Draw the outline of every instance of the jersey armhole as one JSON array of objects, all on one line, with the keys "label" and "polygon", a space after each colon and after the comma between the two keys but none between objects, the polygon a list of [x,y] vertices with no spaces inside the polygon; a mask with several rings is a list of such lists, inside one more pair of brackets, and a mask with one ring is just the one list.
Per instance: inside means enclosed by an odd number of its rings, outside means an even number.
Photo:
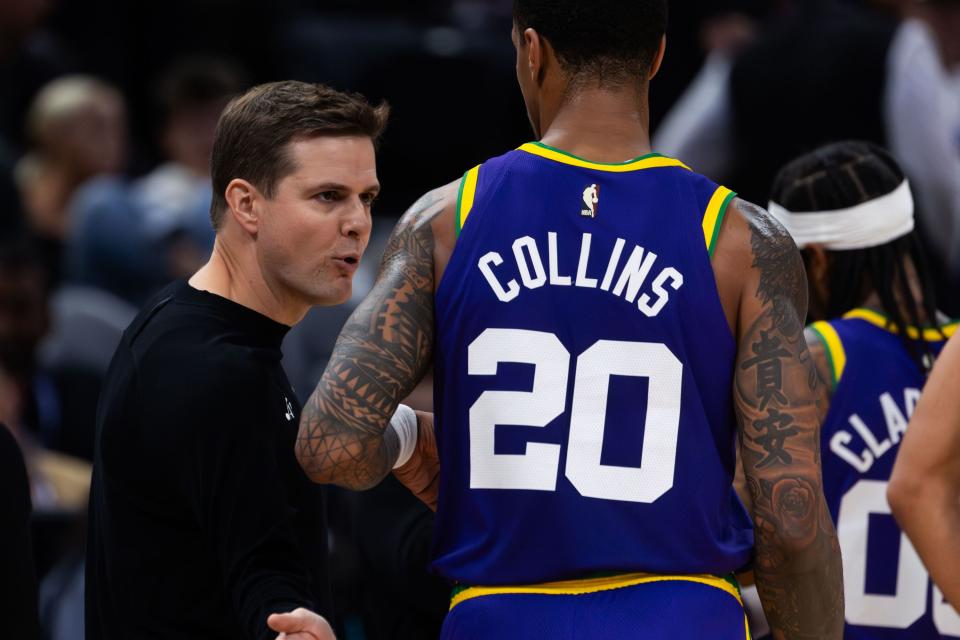
[{"label": "jersey armhole", "polygon": [[710,258],[712,259],[724,217],[730,203],[737,194],[726,187],[720,186],[715,191],[708,204],[702,220],[702,226],[707,250]]},{"label": "jersey armhole", "polygon": [[960,326],[960,319],[954,319],[941,327],[941,331],[946,338],[949,339],[955,334]]},{"label": "jersey armhole", "polygon": [[466,172],[463,176],[458,193],[456,209],[455,225],[456,237],[459,238],[461,232],[464,224],[472,209],[475,199],[479,170],[481,165],[477,165]]},{"label": "jersey armhole", "polygon": [[823,343],[832,377],[833,388],[835,389],[839,383],[845,368],[846,360],[845,351],[841,340],[838,334],[832,325],[825,321],[819,321],[810,325],[809,328],[818,338]]}]

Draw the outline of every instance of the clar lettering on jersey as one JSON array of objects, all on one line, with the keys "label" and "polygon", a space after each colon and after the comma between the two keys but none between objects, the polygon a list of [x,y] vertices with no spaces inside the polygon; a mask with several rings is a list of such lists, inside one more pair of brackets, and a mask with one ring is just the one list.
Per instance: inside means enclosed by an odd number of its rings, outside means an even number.
[{"label": "clar lettering on jersey", "polygon": [[[867,472],[877,459],[893,449],[894,445],[898,444],[906,430],[908,422],[920,396],[920,390],[908,387],[904,389],[903,403],[906,410],[906,416],[890,393],[883,393],[878,399],[882,409],[886,424],[887,437],[878,437],[856,412],[848,417],[849,430],[838,430],[830,440],[830,449],[839,457],[848,463],[861,473]],[[850,446],[855,440],[854,435],[858,436],[861,447],[858,453]]]},{"label": "clar lettering on jersey", "polygon": [[[528,235],[517,238],[512,242],[513,266],[524,288],[536,289],[545,285],[596,288],[622,298],[632,304],[648,317],[656,317],[670,300],[670,291],[678,291],[684,283],[684,276],[675,267],[657,265],[658,254],[648,249],[635,244],[624,262],[620,259],[625,255],[626,240],[617,238],[611,250],[596,253],[606,259],[606,267],[601,276],[600,271],[590,273],[592,233],[585,233],[579,238],[580,246],[579,259],[575,271],[572,265],[559,264],[558,245],[562,241],[555,232],[548,232],[546,252],[536,239]],[[477,265],[493,292],[500,301],[508,303],[520,296],[521,288],[516,277],[511,277],[511,267],[503,265],[504,259],[500,252],[490,251],[480,258]],[[546,264],[542,257],[545,253],[547,257]]]}]

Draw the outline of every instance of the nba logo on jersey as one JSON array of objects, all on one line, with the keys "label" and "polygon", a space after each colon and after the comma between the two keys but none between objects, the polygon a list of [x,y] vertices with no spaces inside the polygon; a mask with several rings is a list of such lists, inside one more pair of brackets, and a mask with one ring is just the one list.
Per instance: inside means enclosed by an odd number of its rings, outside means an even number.
[{"label": "nba logo on jersey", "polygon": [[596,184],[592,184],[584,189],[582,198],[586,208],[581,210],[581,216],[595,218],[599,195],[599,186]]}]

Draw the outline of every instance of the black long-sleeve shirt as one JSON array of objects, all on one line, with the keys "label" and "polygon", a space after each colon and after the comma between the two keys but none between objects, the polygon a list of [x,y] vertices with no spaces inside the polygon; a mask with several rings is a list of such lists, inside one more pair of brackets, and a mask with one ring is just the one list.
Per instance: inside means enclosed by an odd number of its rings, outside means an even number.
[{"label": "black long-sleeve shirt", "polygon": [[265,623],[268,614],[303,606],[330,617],[323,489],[309,481],[295,459],[294,448],[300,409],[281,365],[280,344],[288,328],[252,310],[180,282],[167,288],[151,301],[127,329],[110,366],[98,409],[94,476],[91,492],[86,585],[87,638],[273,638]]}]

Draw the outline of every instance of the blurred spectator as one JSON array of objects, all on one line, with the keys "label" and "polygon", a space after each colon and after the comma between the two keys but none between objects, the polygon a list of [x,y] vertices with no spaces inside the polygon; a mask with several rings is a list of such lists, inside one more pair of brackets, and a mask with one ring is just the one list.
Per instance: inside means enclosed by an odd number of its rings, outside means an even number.
[{"label": "blurred spectator", "polygon": [[[92,459],[94,421],[100,380],[94,373],[80,368],[64,368],[60,370],[46,370],[38,364],[38,348],[49,327],[48,291],[42,267],[25,243],[11,243],[0,247],[0,384],[0,417],[14,430],[50,449],[85,459]],[[85,503],[84,486],[77,489],[72,471],[63,476],[66,484],[46,497],[44,503],[79,505]]]},{"label": "blurred spectator", "polygon": [[772,26],[736,58],[730,80],[730,91],[735,149],[732,182],[745,197],[755,202],[767,203],[771,182],[777,169],[796,156],[830,141],[855,138],[882,144],[885,140],[882,99],[887,71],[885,61],[895,29],[894,22],[869,12],[826,2],[799,2],[793,12]]},{"label": "blurred spectator", "polygon": [[185,277],[191,275],[205,262],[211,248],[214,236],[209,217],[211,191],[209,175],[209,166],[216,126],[221,112],[231,98],[246,88],[247,82],[241,71],[222,59],[197,57],[186,59],[167,71],[158,82],[157,96],[162,115],[161,146],[168,160],[134,185],[134,199],[142,210],[144,230],[149,240],[162,243],[167,257],[166,264],[169,277]]},{"label": "blurred spectator", "polygon": [[101,177],[90,181],[77,190],[71,204],[69,214],[71,228],[64,258],[63,273],[68,286],[98,289],[137,307],[155,290],[168,281],[162,252],[148,243],[143,231],[143,217],[134,201],[129,182],[119,177]]},{"label": "blurred spectator", "polygon": [[19,161],[16,170],[16,178],[25,210],[27,226],[44,260],[48,275],[55,283],[61,274],[61,254],[70,226],[68,207],[77,188],[94,176],[119,172],[123,167],[126,143],[126,117],[123,99],[117,90],[97,79],[85,76],[68,76],[55,80],[43,88],[34,100],[28,115],[28,129],[32,144],[30,152]]},{"label": "blurred spectator", "polygon": [[56,77],[64,74],[70,69],[72,56],[66,55],[60,46],[56,37],[41,26],[47,16],[56,4],[57,0],[3,0],[0,4],[0,84],[3,88],[3,98],[0,102],[0,139],[11,148],[13,153],[18,154],[24,146],[23,122],[31,100],[41,87]]},{"label": "blurred spectator", "polygon": [[746,199],[766,203],[775,170],[793,157],[831,140],[854,137],[880,143],[885,138],[881,110],[885,73],[885,59],[896,25],[864,10],[832,2],[794,2],[792,9],[761,30],[747,47],[740,48],[752,38],[743,28],[739,37],[716,37],[716,33],[730,33],[733,29],[714,29],[708,44],[715,47],[698,80],[688,90],[688,95],[697,90],[700,100],[682,99],[654,138],[656,149],[675,155],[718,180],[730,181]]},{"label": "blurred spectator", "polygon": [[34,640],[40,637],[37,602],[37,587],[30,536],[29,519],[31,508],[29,484],[23,457],[18,444],[4,424],[0,423],[0,511],[3,515],[0,526],[0,579],[0,623],[7,637]]},{"label": "blurred spectator", "polygon": [[79,191],[72,205],[71,217],[74,227],[68,252],[66,269],[70,282],[100,288],[137,306],[157,289],[171,280],[190,276],[204,263],[212,247],[214,235],[209,216],[211,196],[209,162],[217,121],[224,105],[246,85],[243,74],[228,63],[214,58],[192,58],[174,66],[157,83],[157,100],[162,122],[159,138],[168,160],[145,176],[131,183],[116,179],[103,178],[92,182]]},{"label": "blurred spectator", "polygon": [[[867,7],[835,2],[794,2],[792,10],[765,30],[743,51],[715,49],[698,77],[658,131],[653,144],[659,151],[678,157],[716,179],[731,183],[747,199],[766,203],[774,170],[791,158],[829,142],[854,137],[888,146],[907,172],[918,200],[921,233],[929,244],[939,276],[960,276],[960,83],[951,68],[960,52],[960,1],[935,0],[916,13],[925,20],[911,18],[897,24],[890,3],[864,3]],[[960,299],[943,295],[944,310],[957,314]]]},{"label": "blurred spectator", "polygon": [[39,358],[41,368],[49,370],[87,370],[102,378],[106,373],[110,361],[123,332],[136,314],[136,307],[102,289],[79,285],[64,285],[57,289],[50,298],[50,331],[41,343]]},{"label": "blurred spectator", "polygon": [[[7,423],[22,445],[30,480],[30,492],[36,510],[32,519],[33,554],[20,557],[36,565],[38,578],[54,568],[43,581],[41,596],[45,637],[55,639],[72,637],[61,635],[61,629],[78,629],[76,622],[70,623],[70,613],[77,611],[80,600],[75,587],[79,570],[75,561],[83,547],[83,522],[90,485],[91,467],[79,457],[92,457],[92,434],[100,380],[98,376],[80,368],[47,369],[37,363],[37,348],[49,325],[46,282],[43,269],[25,242],[0,245],[0,421]],[[0,472],[12,467],[0,460]],[[29,591],[19,592],[19,598],[26,597]],[[7,545],[0,542],[0,550],[7,551]],[[34,611],[37,595],[34,589]]]},{"label": "blurred spectator", "polygon": [[890,147],[910,178],[919,206],[920,229],[935,259],[944,309],[953,315],[960,315],[960,297],[957,293],[960,282],[960,0],[937,0],[921,5],[917,14],[902,24],[893,40],[888,63],[889,77],[883,104]]}]

